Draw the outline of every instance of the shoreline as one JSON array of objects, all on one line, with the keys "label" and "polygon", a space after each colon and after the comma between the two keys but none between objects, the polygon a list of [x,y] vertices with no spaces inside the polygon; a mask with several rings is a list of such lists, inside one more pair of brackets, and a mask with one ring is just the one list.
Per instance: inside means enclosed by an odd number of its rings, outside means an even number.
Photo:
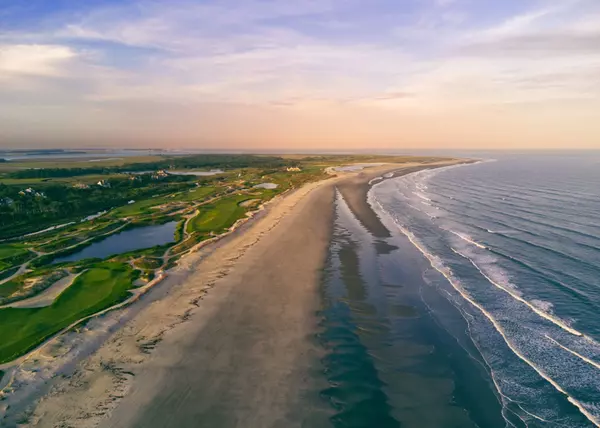
[{"label": "shoreline", "polygon": [[[309,184],[275,200],[269,201],[267,206],[226,237],[219,237],[218,242],[200,247],[186,255],[161,283],[147,293],[143,304],[93,320],[83,333],[69,333],[68,336],[86,335],[96,328],[107,331],[106,337],[100,339],[100,346],[82,358],[63,363],[68,368],[79,367],[66,378],[54,383],[52,390],[37,403],[28,426],[53,426],[57,423],[68,423],[74,426],[98,426],[113,412],[115,417],[110,426],[128,426],[132,408],[140,410],[150,404],[156,388],[160,388],[155,371],[179,364],[186,358],[182,348],[195,335],[204,336],[218,317],[227,317],[230,310],[241,315],[255,317],[256,313],[242,314],[232,306],[236,296],[245,291],[240,289],[239,282],[257,282],[252,297],[267,300],[265,293],[274,291],[262,285],[265,276],[300,285],[294,304],[287,302],[288,312],[294,312],[296,326],[288,319],[281,325],[281,314],[273,314],[272,322],[280,329],[287,327],[296,335],[296,343],[286,345],[294,349],[304,349],[303,354],[314,352],[303,336],[314,327],[313,310],[318,307],[316,287],[318,274],[329,242],[334,190],[337,186],[345,198],[354,199],[354,206],[349,205],[363,224],[378,228],[372,217],[377,215],[368,205],[366,196],[374,178],[394,171],[401,175],[434,167],[438,164],[388,164],[354,173],[341,173],[329,179]],[[292,392],[288,391],[286,402],[271,403],[272,411],[289,407]],[[302,361],[279,361],[282,368],[290,365],[308,368],[308,360]],[[307,245],[306,227],[318,228],[315,239]],[[282,263],[272,261],[283,254],[292,259]],[[289,252],[302,247],[304,252],[295,258]],[[140,388],[143,383],[154,385],[154,389]],[[248,312],[266,309],[248,306]],[[248,392],[252,395],[251,385],[242,385]],[[278,297],[286,301],[291,297],[283,294]],[[128,409],[119,413],[119,403]],[[264,405],[274,396],[267,394]],[[74,336],[65,341],[78,342]],[[279,385],[279,379],[273,379],[273,385]],[[255,427],[265,420],[255,420]],[[252,318],[252,322],[262,322],[259,318]],[[465,162],[453,159],[452,164]],[[43,354],[42,359],[55,357]]]}]

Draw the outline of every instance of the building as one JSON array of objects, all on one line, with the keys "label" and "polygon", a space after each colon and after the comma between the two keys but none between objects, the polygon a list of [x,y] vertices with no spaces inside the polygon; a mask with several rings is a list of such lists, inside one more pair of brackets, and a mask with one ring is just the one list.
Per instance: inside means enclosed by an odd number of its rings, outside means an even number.
[{"label": "building", "polygon": [[169,176],[168,172],[164,170],[160,170],[156,172],[152,175],[153,180],[154,179],[160,179],[165,178]]},{"label": "building", "polygon": [[35,190],[31,187],[19,192],[19,195],[24,196],[28,195],[26,196],[40,197],[44,198],[46,197],[44,193],[35,191]]}]

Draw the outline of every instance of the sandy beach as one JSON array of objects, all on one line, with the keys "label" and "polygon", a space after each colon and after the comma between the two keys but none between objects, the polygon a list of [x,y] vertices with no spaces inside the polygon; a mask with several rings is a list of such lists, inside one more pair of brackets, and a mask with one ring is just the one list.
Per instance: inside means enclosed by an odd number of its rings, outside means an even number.
[{"label": "sandy beach", "polygon": [[[413,164],[392,165],[388,164],[310,184],[268,204],[266,210],[239,231],[213,245],[205,247],[184,258],[162,283],[135,305],[121,313],[109,314],[100,323],[118,320],[103,329],[100,346],[70,362],[74,367],[66,377],[53,377],[48,392],[29,412],[26,427],[147,427],[186,426],[253,427],[327,426],[328,414],[312,391],[319,390],[311,373],[320,355],[314,337],[320,307],[318,285],[331,236],[335,190],[339,189],[357,218],[375,235],[388,233],[366,201],[370,180],[391,171],[404,174],[432,166]],[[53,347],[39,358],[51,360],[61,347]],[[87,330],[92,334],[93,323]],[[74,335],[85,336],[86,331]]]}]

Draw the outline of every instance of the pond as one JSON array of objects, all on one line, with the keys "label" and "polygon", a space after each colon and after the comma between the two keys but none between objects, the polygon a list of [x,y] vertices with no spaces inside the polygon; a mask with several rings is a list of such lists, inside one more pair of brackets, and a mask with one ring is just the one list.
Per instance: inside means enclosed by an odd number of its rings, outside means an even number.
[{"label": "pond", "polygon": [[334,168],[335,171],[344,172],[355,172],[360,171],[366,168],[371,167],[385,165],[382,163],[364,163],[360,164],[356,163],[358,164],[353,164]]},{"label": "pond", "polygon": [[260,184],[253,186],[254,188],[265,189],[270,189],[268,190],[276,189],[278,186],[278,184],[272,183],[263,183],[261,184]]},{"label": "pond", "polygon": [[174,233],[176,228],[177,222],[171,222],[159,225],[145,226],[127,230],[110,236],[103,240],[94,243],[73,254],[55,259],[52,263],[72,262],[90,258],[105,258],[109,256],[152,247],[159,245],[163,245],[174,242]]},{"label": "pond", "polygon": [[224,173],[224,171],[219,169],[212,169],[214,170],[206,171],[184,171],[168,170],[167,172],[172,175],[179,175],[198,176],[202,177],[203,176],[211,176],[220,174]]},{"label": "pond", "polygon": [[[164,171],[170,175],[198,176],[201,177],[208,176],[212,176],[225,173],[225,171],[218,169],[214,169],[212,170],[166,170]],[[131,171],[125,172],[128,174],[136,175],[153,174],[157,171],[147,170],[145,171]]]}]

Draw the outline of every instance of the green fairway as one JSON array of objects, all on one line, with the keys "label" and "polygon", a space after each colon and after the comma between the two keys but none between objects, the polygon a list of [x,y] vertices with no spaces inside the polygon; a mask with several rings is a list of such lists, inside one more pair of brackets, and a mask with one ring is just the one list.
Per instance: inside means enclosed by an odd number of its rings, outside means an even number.
[{"label": "green fairway", "polygon": [[187,231],[190,233],[194,232],[207,233],[212,232],[219,233],[230,227],[239,219],[244,217],[246,212],[245,208],[239,205],[239,203],[250,198],[246,195],[236,195],[222,198],[210,204],[200,207],[198,215],[189,222]]},{"label": "green fairway", "polygon": [[19,244],[0,244],[0,271],[11,268],[12,266],[16,266],[23,263],[35,255],[29,251],[25,245]]},{"label": "green fairway", "polygon": [[105,309],[126,298],[128,294],[127,290],[131,288],[134,277],[134,271],[129,265],[118,263],[99,263],[76,279],[72,286],[65,290],[51,306],[32,309],[21,309],[9,308],[0,310],[0,363],[6,362],[18,357],[39,344],[52,335],[65,328],[77,320]]},{"label": "green fairway", "polygon": [[135,202],[131,204],[121,207],[111,211],[110,215],[119,218],[132,216],[150,212],[151,208],[168,203],[181,202],[190,202],[198,200],[199,201],[214,193],[216,189],[213,187],[200,187],[190,191],[182,192],[178,194],[158,197]]},{"label": "green fairway", "polygon": [[186,192],[181,193],[177,195],[174,199],[177,201],[187,202],[191,202],[201,200],[216,193],[216,187],[199,187]]},{"label": "green fairway", "polygon": [[0,303],[23,287],[22,278],[21,276],[18,277],[4,283],[0,284]]},{"label": "green fairway", "polygon": [[27,252],[26,246],[19,244],[0,244],[0,260],[7,258],[18,256]]}]

